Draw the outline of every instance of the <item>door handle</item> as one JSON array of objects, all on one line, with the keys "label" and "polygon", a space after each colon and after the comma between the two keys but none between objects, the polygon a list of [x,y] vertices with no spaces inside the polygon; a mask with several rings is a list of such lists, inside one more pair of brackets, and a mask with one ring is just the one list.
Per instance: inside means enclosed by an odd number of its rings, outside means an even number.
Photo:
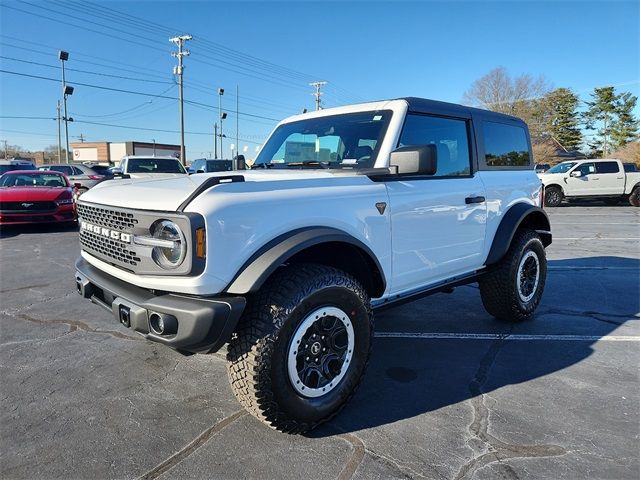
[{"label": "door handle", "polygon": [[481,203],[485,202],[485,197],[483,196],[473,196],[471,197],[466,197],[465,199],[465,203],[468,204]]}]

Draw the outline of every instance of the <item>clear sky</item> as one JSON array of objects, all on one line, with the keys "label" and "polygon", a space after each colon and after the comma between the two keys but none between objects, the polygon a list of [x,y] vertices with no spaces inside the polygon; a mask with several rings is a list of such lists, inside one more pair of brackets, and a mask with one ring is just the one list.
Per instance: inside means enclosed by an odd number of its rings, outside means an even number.
[{"label": "clear sky", "polygon": [[[497,66],[505,66],[513,76],[525,73],[544,76],[556,87],[570,87],[584,99],[595,86],[619,85],[619,90],[639,94],[639,49],[640,1],[537,1],[359,2],[127,1],[0,1],[0,6],[0,66],[1,70],[56,79],[61,77],[57,52],[60,48],[71,52],[67,66],[67,83],[77,88],[68,103],[69,113],[76,121],[70,125],[70,142],[82,135],[88,141],[155,141],[159,143],[179,143],[178,90],[171,71],[176,62],[169,54],[176,48],[168,40],[171,35],[189,33],[194,39],[186,44],[192,55],[185,58],[185,98],[190,101],[185,107],[186,144],[188,159],[209,155],[213,148],[212,127],[218,116],[218,86],[226,89],[221,103],[228,116],[224,123],[224,133],[236,137],[236,85],[239,89],[239,131],[241,151],[246,146],[250,155],[280,118],[314,108],[309,81],[327,80],[323,99],[326,107],[363,101],[412,95],[458,103],[472,82]],[[60,83],[1,72],[1,116],[55,117],[55,107],[61,91]],[[57,143],[57,123],[50,119],[4,119],[0,119],[0,139],[34,150]],[[93,88],[88,85],[145,93],[150,96]],[[225,151],[236,140],[226,140]]]}]

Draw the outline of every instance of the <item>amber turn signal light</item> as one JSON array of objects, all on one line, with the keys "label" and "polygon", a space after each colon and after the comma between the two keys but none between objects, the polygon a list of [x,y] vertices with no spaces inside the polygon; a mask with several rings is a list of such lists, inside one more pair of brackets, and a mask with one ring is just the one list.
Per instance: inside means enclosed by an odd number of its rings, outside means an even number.
[{"label": "amber turn signal light", "polygon": [[195,253],[198,258],[206,258],[206,234],[204,228],[198,228],[195,232]]}]

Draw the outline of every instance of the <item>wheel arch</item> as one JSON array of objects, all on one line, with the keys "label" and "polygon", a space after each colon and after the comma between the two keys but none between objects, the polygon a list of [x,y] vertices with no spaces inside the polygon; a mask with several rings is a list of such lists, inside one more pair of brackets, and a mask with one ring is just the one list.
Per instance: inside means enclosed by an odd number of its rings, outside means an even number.
[{"label": "wheel arch", "polygon": [[562,186],[558,183],[552,183],[544,186],[545,191],[551,188],[558,188],[564,197],[564,190]]},{"label": "wheel arch", "polygon": [[552,243],[552,237],[550,223],[547,215],[542,208],[526,203],[517,203],[508,209],[502,219],[494,237],[485,265],[489,266],[498,262],[507,252],[515,234],[518,229],[527,228],[534,230],[539,234],[545,247]]},{"label": "wheel arch", "polygon": [[359,280],[369,295],[373,298],[381,297],[386,288],[386,280],[382,267],[371,249],[358,239],[341,230],[325,227],[311,227],[293,231],[278,237],[266,244],[247,260],[224,291],[231,294],[245,294],[258,291],[267,279],[285,264],[304,263],[316,263],[334,267],[342,270]]}]

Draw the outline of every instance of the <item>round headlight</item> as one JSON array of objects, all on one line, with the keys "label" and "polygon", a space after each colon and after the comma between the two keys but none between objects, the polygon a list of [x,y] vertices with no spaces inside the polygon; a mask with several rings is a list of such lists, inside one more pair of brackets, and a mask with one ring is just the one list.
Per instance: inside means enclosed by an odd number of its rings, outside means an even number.
[{"label": "round headlight", "polygon": [[187,247],[184,235],[177,224],[169,220],[158,220],[152,224],[150,230],[153,237],[159,239],[173,242],[173,247],[161,247],[157,246],[153,248],[152,255],[153,260],[160,266],[165,269],[173,269],[178,267],[185,259]]}]

